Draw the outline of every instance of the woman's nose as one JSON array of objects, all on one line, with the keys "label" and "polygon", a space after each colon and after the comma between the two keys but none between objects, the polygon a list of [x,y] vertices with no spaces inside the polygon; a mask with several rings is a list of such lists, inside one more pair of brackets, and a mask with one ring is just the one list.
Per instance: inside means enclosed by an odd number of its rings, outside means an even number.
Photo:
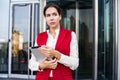
[{"label": "woman's nose", "polygon": [[50,18],[50,20],[54,20],[54,16],[51,15]]}]

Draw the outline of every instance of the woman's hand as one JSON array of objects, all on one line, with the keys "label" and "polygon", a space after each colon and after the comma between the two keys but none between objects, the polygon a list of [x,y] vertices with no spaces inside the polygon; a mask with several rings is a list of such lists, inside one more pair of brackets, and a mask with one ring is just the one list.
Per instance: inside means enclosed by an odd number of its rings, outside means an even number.
[{"label": "woman's hand", "polygon": [[57,50],[50,48],[52,47],[43,46],[42,47],[41,46],[39,50],[41,51],[39,52],[43,54],[47,57],[54,57],[59,60],[61,57],[60,51],[59,53]]},{"label": "woman's hand", "polygon": [[47,58],[47,57],[43,59],[43,60],[39,65],[40,68],[43,69],[55,69],[56,68],[58,63],[56,58],[52,60],[48,61]]},{"label": "woman's hand", "polygon": [[51,52],[50,52],[52,48],[45,46],[43,46],[39,48],[40,53],[44,54],[47,58],[48,57],[52,56]]}]

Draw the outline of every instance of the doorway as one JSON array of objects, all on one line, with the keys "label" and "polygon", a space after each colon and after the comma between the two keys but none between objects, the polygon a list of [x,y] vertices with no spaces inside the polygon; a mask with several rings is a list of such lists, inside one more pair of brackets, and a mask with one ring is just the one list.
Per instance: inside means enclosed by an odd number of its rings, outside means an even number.
[{"label": "doorway", "polygon": [[23,77],[28,79],[29,77],[29,75],[33,75],[31,71],[29,70],[28,66],[28,62],[30,58],[30,52],[29,47],[33,46],[35,41],[36,36],[38,33],[40,29],[39,28],[39,20],[40,16],[39,18],[40,12],[40,6],[39,1],[37,4],[37,2],[35,3],[15,3],[11,4],[11,9],[12,13],[11,20],[11,40],[10,44],[12,44],[8,47],[10,47],[9,53],[10,51],[10,57],[9,55],[10,60],[9,71],[10,69],[9,73],[9,77],[14,77],[16,74],[16,78],[17,76],[18,78],[22,76]]}]

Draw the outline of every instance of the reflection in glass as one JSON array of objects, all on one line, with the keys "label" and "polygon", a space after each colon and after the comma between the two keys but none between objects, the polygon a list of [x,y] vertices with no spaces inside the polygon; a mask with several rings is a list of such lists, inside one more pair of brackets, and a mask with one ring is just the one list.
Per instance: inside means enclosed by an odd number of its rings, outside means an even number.
[{"label": "reflection in glass", "polygon": [[1,74],[6,73],[8,72],[8,43],[6,42],[0,42],[0,73],[3,73]]},{"label": "reflection in glass", "polygon": [[114,33],[114,28],[115,30],[113,19],[114,18],[113,13],[114,15],[113,7],[113,3],[112,1],[114,0],[99,0],[99,8],[102,8],[100,9],[99,10],[99,30],[98,35],[99,33],[98,42],[98,66],[99,64],[98,69],[98,79],[101,80],[113,80],[114,78],[114,68],[113,70],[114,61],[113,63],[115,54],[114,51],[114,35],[113,37]]},{"label": "reflection in glass", "polygon": [[13,5],[13,20],[12,24],[13,22],[12,31],[12,68],[11,66],[12,73],[17,74],[29,74],[33,75],[35,73],[31,74],[33,73],[28,69],[28,61],[30,57],[30,52],[28,48],[29,47],[33,46],[36,38],[37,33],[38,35],[39,29],[39,7],[40,7],[38,3],[33,3],[35,4],[17,4]]},{"label": "reflection in glass", "polygon": [[[11,66],[12,73],[19,74],[17,73],[22,74],[27,74],[28,70],[28,37],[29,23],[28,25],[30,17],[29,16],[29,5],[14,5],[13,10],[14,16],[13,20],[12,33],[12,68]],[[20,15],[22,16],[19,16]]]},{"label": "reflection in glass", "polygon": [[[81,79],[92,79],[93,75],[93,70],[94,72],[93,65],[94,64],[92,60],[93,60],[93,54],[94,56],[93,49],[93,28],[94,30],[93,21],[93,13],[92,0],[91,3],[89,5],[81,6],[80,4],[84,4],[82,3],[79,4],[79,52],[80,61],[80,65],[78,69],[78,72],[79,76],[77,76]],[[88,4],[87,0],[86,3],[87,4]]]},{"label": "reflection in glass", "polygon": [[9,45],[8,44],[9,39],[8,41],[8,35],[9,29],[8,31],[9,27],[9,11],[8,13],[9,9],[9,4],[10,0],[0,0],[0,12],[1,10],[0,15],[0,74],[8,74],[8,53],[9,55],[8,48]]}]

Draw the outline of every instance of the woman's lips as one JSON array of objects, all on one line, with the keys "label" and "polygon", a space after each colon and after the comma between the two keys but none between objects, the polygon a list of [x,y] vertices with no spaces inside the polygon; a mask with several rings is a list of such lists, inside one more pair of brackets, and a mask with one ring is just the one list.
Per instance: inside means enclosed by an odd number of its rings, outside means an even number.
[{"label": "woman's lips", "polygon": [[55,22],[50,22],[51,25],[55,24]]}]

